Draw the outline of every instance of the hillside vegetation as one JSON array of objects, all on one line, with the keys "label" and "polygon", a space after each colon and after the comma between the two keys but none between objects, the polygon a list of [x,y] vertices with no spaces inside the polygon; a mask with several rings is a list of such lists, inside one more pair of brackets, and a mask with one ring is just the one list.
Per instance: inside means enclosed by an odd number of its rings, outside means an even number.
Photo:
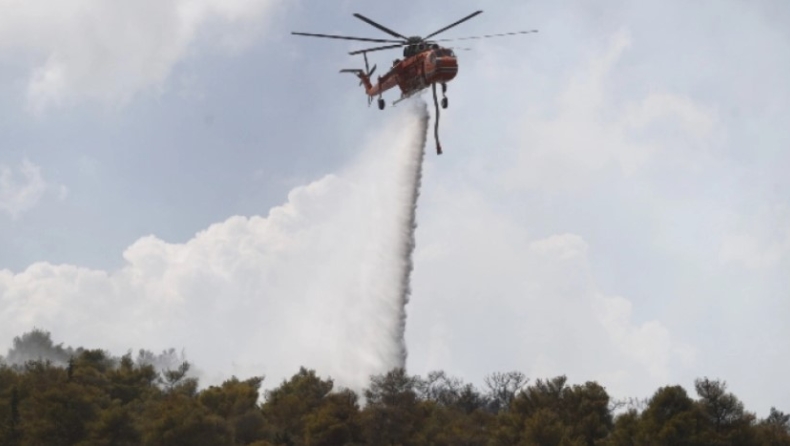
[{"label": "hillside vegetation", "polygon": [[790,445],[790,416],[772,408],[768,417],[758,420],[721,381],[705,378],[695,381],[694,396],[678,385],[659,388],[646,401],[614,401],[598,383],[569,384],[564,376],[530,381],[521,372],[493,373],[486,378],[483,390],[439,371],[424,377],[412,376],[400,368],[372,378],[363,395],[335,387],[332,381],[304,368],[275,388],[261,395],[262,377],[230,380],[201,390],[196,379],[189,376],[190,366],[171,350],[158,355],[146,351],[114,357],[102,350],[64,348],[53,344],[48,333],[36,330],[17,338],[0,365],[0,445],[259,445],[488,445],[593,446]]}]

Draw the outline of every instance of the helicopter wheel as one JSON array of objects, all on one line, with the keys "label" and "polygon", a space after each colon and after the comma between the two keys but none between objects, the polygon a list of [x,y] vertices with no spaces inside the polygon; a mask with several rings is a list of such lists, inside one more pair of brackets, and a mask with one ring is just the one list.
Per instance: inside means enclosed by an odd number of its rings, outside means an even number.
[{"label": "helicopter wheel", "polygon": [[378,107],[380,110],[384,110],[386,105],[385,101],[381,98],[379,98],[378,101]]},{"label": "helicopter wheel", "polygon": [[443,97],[441,101],[441,105],[443,109],[449,108],[448,107],[448,99],[447,97]]}]

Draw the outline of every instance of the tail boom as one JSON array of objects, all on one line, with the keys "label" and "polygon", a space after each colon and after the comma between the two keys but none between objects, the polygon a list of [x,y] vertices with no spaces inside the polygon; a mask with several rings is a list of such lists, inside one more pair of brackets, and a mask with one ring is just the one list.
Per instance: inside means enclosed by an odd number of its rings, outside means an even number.
[{"label": "tail boom", "polygon": [[343,69],[339,71],[342,73],[351,73],[356,75],[360,80],[360,84],[365,86],[366,91],[370,95],[372,95],[371,92],[373,89],[370,79],[369,75],[364,72],[364,70],[358,69]]}]

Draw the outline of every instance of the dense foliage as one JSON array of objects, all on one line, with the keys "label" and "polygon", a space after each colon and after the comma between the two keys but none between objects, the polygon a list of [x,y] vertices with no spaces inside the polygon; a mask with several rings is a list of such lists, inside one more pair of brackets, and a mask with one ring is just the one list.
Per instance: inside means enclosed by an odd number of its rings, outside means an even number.
[{"label": "dense foliage", "polygon": [[438,371],[421,378],[399,369],[373,378],[362,399],[353,391],[335,388],[331,379],[323,379],[305,368],[260,398],[262,378],[232,379],[200,391],[197,380],[189,376],[189,363],[171,364],[176,356],[172,350],[157,356],[142,350],[134,359],[131,354],[116,358],[101,350],[73,349],[53,345],[47,332],[35,331],[18,338],[0,366],[0,445],[327,445],[524,445],[557,446],[698,445],[790,445],[790,416],[772,408],[769,417],[759,420],[719,381],[705,378],[695,381],[696,400],[681,386],[660,387],[649,400],[633,403],[613,401],[602,386],[594,382],[571,386],[562,376],[530,383],[520,372],[496,373],[487,377],[483,391]]}]

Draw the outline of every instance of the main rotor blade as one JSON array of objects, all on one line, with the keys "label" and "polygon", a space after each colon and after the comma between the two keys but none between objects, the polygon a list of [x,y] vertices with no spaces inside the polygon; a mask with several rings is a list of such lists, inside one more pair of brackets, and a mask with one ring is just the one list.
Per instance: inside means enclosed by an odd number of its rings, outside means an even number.
[{"label": "main rotor blade", "polygon": [[355,12],[354,16],[363,21],[377,28],[382,31],[395,37],[402,38],[400,39],[408,40],[408,38],[390,29],[385,27],[362,15]]},{"label": "main rotor blade", "polygon": [[401,44],[392,45],[376,47],[360,50],[353,51],[348,54],[352,55],[362,54],[364,53],[384,50],[398,48],[409,45],[407,43],[403,43]]},{"label": "main rotor blade", "polygon": [[446,42],[464,40],[480,39],[487,38],[507,36],[518,35],[522,34],[537,33],[539,30],[529,30],[527,31],[521,31],[505,33],[487,35],[479,36],[475,36],[458,38],[446,39],[436,39],[435,42]]},{"label": "main rotor blade", "polygon": [[457,21],[426,36],[422,39],[425,40],[438,34],[443,32],[468,20],[482,13],[482,9],[475,12]]},{"label": "main rotor blade", "polygon": [[366,38],[346,36],[332,35],[320,34],[308,33],[296,32],[292,32],[293,35],[316,37],[328,38],[348,40],[362,41],[380,43],[388,43],[401,42],[397,40],[387,39],[380,39]]}]

